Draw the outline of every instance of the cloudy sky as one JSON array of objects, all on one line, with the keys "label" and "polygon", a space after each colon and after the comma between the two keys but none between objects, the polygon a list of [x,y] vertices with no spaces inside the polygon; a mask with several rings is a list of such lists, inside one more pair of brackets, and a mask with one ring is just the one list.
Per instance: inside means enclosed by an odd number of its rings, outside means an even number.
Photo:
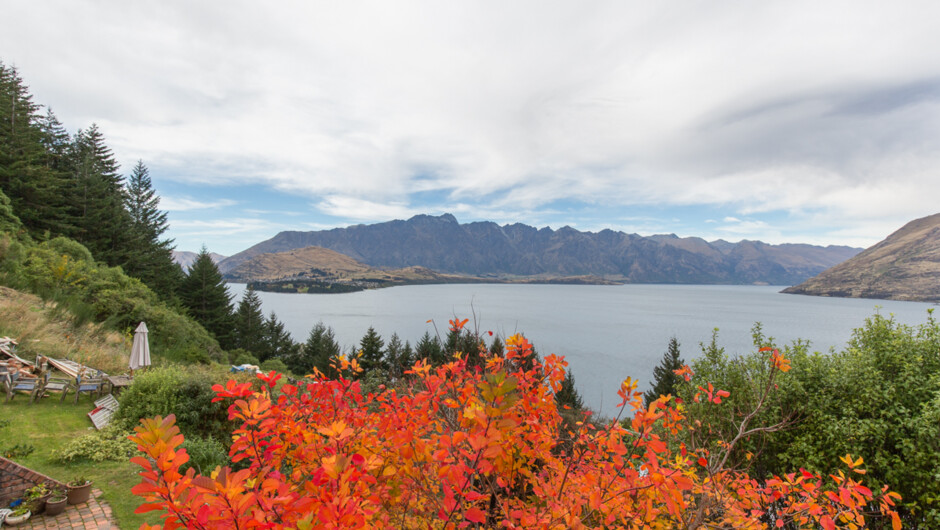
[{"label": "cloudy sky", "polygon": [[227,256],[286,229],[309,230],[450,212],[462,222],[482,220],[595,230],[607,227],[636,233],[870,246],[913,218],[940,212],[940,50],[937,33],[940,2],[752,2],[496,2],[361,2],[5,1],[0,60],[18,68],[38,103],[51,107],[71,132],[97,122],[126,172],[140,158],[149,168],[180,250],[209,249]]}]

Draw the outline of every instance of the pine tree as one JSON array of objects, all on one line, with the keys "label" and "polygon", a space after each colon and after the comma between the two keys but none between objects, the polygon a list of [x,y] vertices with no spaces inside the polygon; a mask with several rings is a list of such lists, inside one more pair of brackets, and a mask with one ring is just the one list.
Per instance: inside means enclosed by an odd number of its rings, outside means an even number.
[{"label": "pine tree", "polygon": [[242,298],[235,313],[234,338],[234,346],[250,352],[257,357],[265,347],[265,318],[262,311],[262,303],[255,290],[249,286]]},{"label": "pine tree", "polygon": [[504,346],[499,336],[495,336],[493,340],[489,349],[490,354],[500,357],[504,356]]},{"label": "pine tree", "polygon": [[53,168],[62,171],[68,171],[68,157],[71,143],[71,139],[68,133],[51,108],[47,108],[46,114],[40,121],[40,127],[43,132],[42,141],[49,157],[47,164]]},{"label": "pine tree", "polygon": [[174,263],[172,255],[173,240],[160,238],[168,230],[167,213],[158,209],[160,199],[153,188],[147,167],[139,159],[126,183],[126,207],[131,219],[132,228],[131,239],[132,250],[123,266],[126,273],[138,278],[166,299],[171,299],[181,279],[178,266]]},{"label": "pine tree", "polygon": [[680,356],[680,345],[676,337],[672,337],[669,342],[668,347],[659,365],[653,369],[654,381],[651,382],[652,388],[644,394],[644,400],[647,407],[662,395],[677,395],[677,390],[681,383],[682,379],[673,371],[681,369],[685,362]]},{"label": "pine tree", "polygon": [[47,114],[38,122],[42,135],[42,143],[46,151],[44,164],[47,171],[43,184],[44,189],[42,193],[44,203],[39,212],[43,220],[37,224],[36,230],[46,232],[52,237],[74,233],[75,229],[74,223],[69,214],[69,197],[72,190],[70,176],[70,163],[71,137],[51,109],[47,109]]},{"label": "pine tree", "polygon": [[46,145],[45,121],[39,112],[40,106],[34,103],[28,89],[16,71],[0,62],[0,185],[23,224],[34,237],[43,238],[47,230],[53,236],[61,234],[66,192],[63,185],[63,174],[52,167],[50,153]]},{"label": "pine tree", "polygon": [[359,362],[364,371],[374,370],[378,370],[382,371],[387,370],[387,364],[383,353],[384,342],[372,326],[370,326],[360,342],[360,347],[361,355]]},{"label": "pine tree", "polygon": [[263,346],[261,351],[257,352],[258,359],[262,362],[269,359],[278,358],[291,358],[299,351],[300,347],[292,338],[290,334],[286,329],[283,323],[278,320],[276,314],[272,311],[263,326]]},{"label": "pine tree", "polygon": [[444,364],[446,358],[440,340],[436,337],[432,337],[428,331],[424,334],[415,347],[415,354],[416,360],[423,360],[434,366],[438,366]]},{"label": "pine tree", "polygon": [[460,353],[463,359],[471,366],[478,366],[482,364],[483,358],[481,354],[486,351],[485,346],[481,342],[481,338],[476,334],[467,329],[461,330],[450,329],[446,337],[444,347],[445,362],[449,362],[454,359],[456,354]]},{"label": "pine tree", "polygon": [[332,328],[324,325],[322,321],[316,324],[311,330],[307,340],[302,347],[295,354],[285,358],[285,362],[293,374],[304,375],[313,373],[314,367],[327,377],[335,377],[336,373],[331,363],[341,355],[341,349],[335,339],[335,334]]},{"label": "pine tree", "polygon": [[118,171],[118,165],[111,150],[105,143],[104,136],[94,123],[90,128],[78,132],[73,141],[70,157],[72,168],[71,199],[71,215],[75,229],[72,238],[85,245],[96,258],[112,266],[123,265],[132,249],[132,222],[129,214],[125,208],[126,196],[122,177]]},{"label": "pine tree", "polygon": [[410,369],[414,363],[411,347],[407,342],[403,344],[397,333],[393,333],[386,346],[385,353],[385,357],[388,367],[389,376],[393,379],[398,379],[404,376],[404,372]]},{"label": "pine tree", "polygon": [[584,409],[583,401],[576,388],[573,373],[569,368],[566,373],[565,377],[562,381],[561,387],[555,395],[556,406],[560,409],[569,410],[563,408],[566,406],[570,407],[570,410],[576,411],[580,411]]},{"label": "pine tree", "polygon": [[223,349],[232,349],[234,340],[232,331],[233,325],[233,312],[231,298],[221,274],[209,254],[207,248],[203,247],[191,267],[188,274],[183,280],[180,286],[179,297],[184,307],[188,310],[189,314],[217,339]]}]

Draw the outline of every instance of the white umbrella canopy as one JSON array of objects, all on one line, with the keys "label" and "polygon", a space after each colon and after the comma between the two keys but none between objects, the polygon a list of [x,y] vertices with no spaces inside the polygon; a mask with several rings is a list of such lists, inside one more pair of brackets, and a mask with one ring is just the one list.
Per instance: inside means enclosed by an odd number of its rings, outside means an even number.
[{"label": "white umbrella canopy", "polygon": [[151,363],[148,339],[148,330],[145,323],[142,321],[136,329],[129,362],[129,366],[132,374],[136,370],[150,365]]}]

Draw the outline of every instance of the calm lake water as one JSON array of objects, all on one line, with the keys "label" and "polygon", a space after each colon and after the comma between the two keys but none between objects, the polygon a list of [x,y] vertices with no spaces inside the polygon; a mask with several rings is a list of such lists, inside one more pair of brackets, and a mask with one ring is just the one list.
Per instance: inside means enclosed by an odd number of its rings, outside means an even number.
[{"label": "calm lake water", "polygon": [[[346,294],[291,294],[259,292],[265,314],[274,311],[297,341],[305,341],[312,326],[319,320],[334,328],[338,341],[346,350],[357,344],[370,325],[386,340],[393,332],[414,344],[427,330],[434,336],[436,328],[425,321],[433,318],[443,338],[451,317],[470,318],[469,326],[506,336],[522,331],[542,355],[553,353],[566,356],[586,405],[602,413],[610,413],[621,381],[628,376],[640,381],[644,391],[672,336],[677,336],[686,362],[700,354],[699,342],[709,342],[712,330],[719,327],[719,342],[730,354],[752,351],[750,331],[755,322],[761,322],[765,333],[783,344],[798,339],[810,340],[813,350],[823,351],[844,346],[854,330],[876,311],[910,325],[925,323],[928,309],[936,304],[859,299],[827,298],[779,294],[777,286],[655,285],[594,286],[572,285],[451,284],[394,287]],[[228,284],[237,304],[245,290],[245,284]]]}]

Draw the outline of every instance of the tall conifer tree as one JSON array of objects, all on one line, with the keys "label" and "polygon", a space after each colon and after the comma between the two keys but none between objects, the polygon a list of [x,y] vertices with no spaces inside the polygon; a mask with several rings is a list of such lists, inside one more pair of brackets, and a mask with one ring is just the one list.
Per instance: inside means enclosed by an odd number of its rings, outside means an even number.
[{"label": "tall conifer tree", "polygon": [[556,404],[561,410],[566,406],[575,411],[579,411],[584,408],[583,401],[575,385],[575,381],[572,370],[568,369],[562,382],[560,389],[555,395]]},{"label": "tall conifer tree", "polygon": [[257,357],[265,347],[265,318],[262,311],[262,303],[255,290],[249,287],[242,298],[235,313],[235,347],[243,349],[250,352]]},{"label": "tall conifer tree", "polygon": [[321,320],[312,328],[306,342],[296,355],[290,356],[284,360],[287,365],[294,374],[303,375],[313,373],[314,367],[329,378],[336,375],[331,363],[340,355],[341,349],[335,339],[335,334],[332,328],[324,325]]},{"label": "tall conifer tree", "polygon": [[274,358],[280,358],[287,359],[293,357],[299,350],[299,345],[294,341],[282,322],[278,320],[276,314],[272,311],[269,317],[264,323],[263,332],[264,346],[257,354],[259,361],[263,361]]},{"label": "tall conifer tree", "polygon": [[131,219],[133,230],[131,234],[132,246],[123,267],[127,273],[138,278],[166,299],[172,298],[181,280],[181,270],[172,259],[173,239],[161,239],[168,228],[167,214],[159,209],[159,198],[152,186],[149,171],[142,161],[138,161],[127,180],[126,187],[126,207]]},{"label": "tall conifer tree", "polygon": [[375,370],[387,370],[387,364],[384,358],[384,342],[374,328],[370,326],[360,342],[361,357],[359,361],[364,371]]},{"label": "tall conifer tree", "polygon": [[677,395],[677,390],[681,382],[681,377],[673,372],[679,370],[685,364],[680,355],[680,345],[676,337],[672,337],[669,342],[668,347],[659,365],[653,369],[654,380],[650,383],[654,386],[644,394],[644,400],[647,407],[661,395]]},{"label": "tall conifer tree", "polygon": [[409,370],[412,366],[414,361],[413,357],[414,355],[410,344],[406,342],[403,344],[397,333],[393,333],[390,338],[386,346],[385,355],[389,376],[395,379],[401,378],[405,371]]},{"label": "tall conifer tree", "polygon": [[416,359],[424,360],[432,365],[437,366],[444,364],[446,357],[443,347],[438,337],[433,337],[426,331],[415,347],[415,353]]},{"label": "tall conifer tree", "polygon": [[218,268],[210,256],[206,247],[202,247],[187,275],[181,283],[179,297],[191,316],[216,337],[223,349],[232,349],[234,340],[232,331],[233,325],[233,314],[231,298],[226,285]]},{"label": "tall conifer tree", "polygon": [[66,191],[63,185],[63,175],[53,167],[46,143],[45,121],[39,112],[41,107],[33,102],[27,88],[15,69],[0,63],[0,185],[23,224],[34,237],[43,238],[48,231],[53,236],[62,234]]},{"label": "tall conifer tree", "polygon": [[95,124],[87,129],[78,131],[73,141],[71,156],[73,188],[72,216],[75,224],[75,232],[72,237],[86,246],[96,258],[112,266],[124,264],[131,249],[133,229],[130,216],[125,208],[126,196],[122,177],[118,171],[118,165],[110,148],[105,144],[104,137]]}]

